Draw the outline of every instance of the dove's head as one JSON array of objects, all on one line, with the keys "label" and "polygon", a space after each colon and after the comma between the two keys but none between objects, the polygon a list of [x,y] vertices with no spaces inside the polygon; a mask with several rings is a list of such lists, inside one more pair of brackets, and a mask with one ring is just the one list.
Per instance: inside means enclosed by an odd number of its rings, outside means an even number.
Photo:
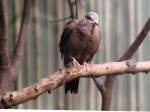
[{"label": "dove's head", "polygon": [[98,15],[94,12],[88,12],[85,16],[86,19],[92,23],[94,23],[98,24]]}]

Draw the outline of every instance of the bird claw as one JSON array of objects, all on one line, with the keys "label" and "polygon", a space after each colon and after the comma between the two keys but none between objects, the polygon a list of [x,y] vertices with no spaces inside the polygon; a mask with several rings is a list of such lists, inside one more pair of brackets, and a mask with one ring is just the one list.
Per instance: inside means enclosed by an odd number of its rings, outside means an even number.
[{"label": "bird claw", "polygon": [[80,65],[77,60],[73,57],[71,57],[72,61],[66,66],[70,67],[68,66],[73,66],[77,67],[78,70],[80,67]]},{"label": "bird claw", "polygon": [[84,62],[83,64],[83,68],[84,66],[87,70],[89,64],[86,62]]},{"label": "bird claw", "polygon": [[73,66],[74,64],[77,68],[78,70],[80,67],[80,65],[77,60],[73,57],[72,58]]}]

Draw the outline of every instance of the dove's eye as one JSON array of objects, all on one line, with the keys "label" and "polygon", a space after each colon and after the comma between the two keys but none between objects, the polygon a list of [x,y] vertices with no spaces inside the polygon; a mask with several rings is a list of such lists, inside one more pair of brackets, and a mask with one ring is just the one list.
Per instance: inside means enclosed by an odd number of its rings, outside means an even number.
[{"label": "dove's eye", "polygon": [[87,16],[85,17],[89,20],[91,20],[93,19],[89,16]]}]

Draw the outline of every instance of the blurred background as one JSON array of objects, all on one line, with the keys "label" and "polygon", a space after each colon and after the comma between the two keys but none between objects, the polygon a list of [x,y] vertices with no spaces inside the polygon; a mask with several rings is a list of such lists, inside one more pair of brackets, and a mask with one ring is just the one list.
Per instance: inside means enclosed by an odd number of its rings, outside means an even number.
[{"label": "blurred background", "polygon": [[[29,85],[54,72],[59,68],[63,66],[60,56],[58,45],[61,33],[62,33],[63,27],[66,21],[56,22],[49,22],[54,21],[61,19],[70,15],[69,8],[67,0],[32,0],[32,6],[29,30],[25,55],[21,68],[18,72],[18,78],[11,87],[11,91],[20,89]],[[81,1],[78,7],[79,18],[82,18],[86,13],[90,11],[94,11],[98,14],[102,37],[103,37],[99,50],[93,60],[93,63],[102,63],[110,61],[114,61],[121,57],[138,34],[141,30],[147,20],[150,16],[150,0],[79,0]],[[46,93],[42,95],[35,100],[31,100],[14,108],[27,109],[55,109],[90,110],[101,110],[101,95],[94,84],[92,79],[88,78],[81,78],[79,86],[79,92],[77,95],[71,94],[64,95],[64,87],[62,86],[56,89],[50,94]],[[113,92],[112,102],[111,106],[111,110],[150,110],[150,74],[138,73],[140,74],[133,75],[131,74],[118,76],[115,82]],[[4,0],[6,16],[7,16],[8,25],[9,33],[8,31],[9,39],[9,51],[12,56],[19,31],[21,21],[23,6],[23,0]],[[140,47],[134,56],[135,59],[140,60],[150,60],[150,33]]]}]

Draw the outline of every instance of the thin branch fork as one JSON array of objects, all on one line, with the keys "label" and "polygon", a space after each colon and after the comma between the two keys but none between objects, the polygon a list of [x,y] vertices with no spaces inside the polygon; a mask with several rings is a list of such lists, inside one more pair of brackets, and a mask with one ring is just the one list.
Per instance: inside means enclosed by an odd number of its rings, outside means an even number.
[{"label": "thin branch fork", "polygon": [[141,62],[131,63],[134,61],[130,60],[126,60],[128,61],[118,62],[110,62],[108,63],[95,65],[93,64],[82,65],[76,66],[76,64],[74,64],[67,68],[60,69],[56,72],[52,74],[29,86],[20,90],[12,92],[8,92],[1,95],[0,96],[0,108],[10,108],[16,105],[20,104],[29,100],[34,99],[43,93],[49,91],[51,91],[64,84],[69,81],[78,77],[97,77],[104,76],[104,75],[108,76],[116,74],[133,73],[142,72],[146,72],[146,73],[150,71],[150,61],[145,62]]},{"label": "thin branch fork", "polygon": [[16,80],[16,72],[18,69],[22,61],[23,55],[24,57],[24,52],[26,41],[27,32],[28,28],[30,12],[30,1],[32,0],[24,0],[24,4],[23,16],[22,20],[21,27],[19,34],[18,40],[16,45],[15,50],[14,56],[11,63],[9,63],[7,47],[7,38],[6,33],[7,35],[6,25],[6,21],[4,15],[4,11],[2,3],[2,0],[0,0],[0,27],[3,27],[0,30],[0,93],[2,93],[6,91],[9,87],[11,83],[12,83],[15,78]]}]

